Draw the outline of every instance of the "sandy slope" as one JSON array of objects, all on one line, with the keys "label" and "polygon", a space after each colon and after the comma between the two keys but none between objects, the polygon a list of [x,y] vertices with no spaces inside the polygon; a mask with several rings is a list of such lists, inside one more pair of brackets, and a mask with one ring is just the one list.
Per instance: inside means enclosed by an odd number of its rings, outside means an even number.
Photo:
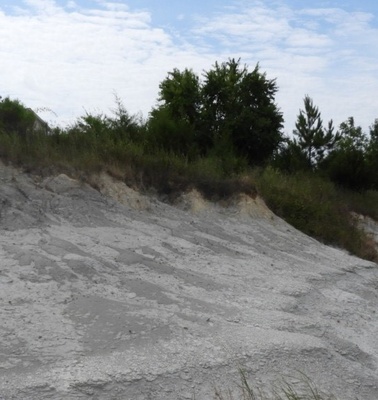
[{"label": "sandy slope", "polygon": [[260,201],[240,197],[225,208],[205,202],[194,192],[184,196],[176,207],[142,196],[106,176],[98,177],[102,193],[62,175],[39,180],[7,167],[0,166],[0,399],[191,399],[194,395],[197,400],[213,398],[214,388],[234,388],[237,381],[237,367],[242,366],[254,382],[265,385],[281,374],[299,370],[310,376],[320,388],[334,393],[342,399],[378,399],[378,265],[349,256],[345,252],[322,245],[297,231],[272,214]]}]

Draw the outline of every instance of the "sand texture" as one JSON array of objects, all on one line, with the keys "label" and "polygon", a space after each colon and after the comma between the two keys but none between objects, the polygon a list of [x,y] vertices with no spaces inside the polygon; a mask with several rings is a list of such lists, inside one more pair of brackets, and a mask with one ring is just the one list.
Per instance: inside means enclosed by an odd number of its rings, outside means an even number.
[{"label": "sand texture", "polygon": [[[168,205],[152,197],[143,196],[106,175],[98,176],[98,190],[63,175],[39,178],[2,165],[0,173],[0,399],[34,400],[53,399],[122,399],[139,400],[214,399],[214,388],[237,388],[239,366],[243,367],[253,383],[267,387],[281,375],[300,371],[311,377],[320,389],[333,393],[343,400],[378,400],[378,265],[350,256],[344,251],[323,245],[296,230],[274,215],[259,198],[237,197],[224,206],[207,202],[195,191],[182,195],[175,205]],[[369,221],[373,235],[378,233],[376,225]]]}]

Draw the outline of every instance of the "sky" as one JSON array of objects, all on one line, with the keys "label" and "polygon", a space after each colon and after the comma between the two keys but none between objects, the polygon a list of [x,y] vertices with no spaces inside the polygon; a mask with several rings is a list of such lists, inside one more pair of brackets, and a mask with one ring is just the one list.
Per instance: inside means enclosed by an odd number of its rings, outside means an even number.
[{"label": "sky", "polygon": [[336,127],[350,116],[366,131],[378,116],[378,0],[341,1],[259,0],[6,0],[0,0],[0,96],[18,99],[52,125],[68,126],[87,113],[111,115],[117,96],[130,114],[138,114],[146,118],[153,107],[157,105],[160,84],[173,69],[191,69],[200,76],[217,62],[224,62],[231,58],[240,59],[251,71],[258,62],[261,72],[265,72],[268,79],[275,79],[278,87],[276,102],[285,119],[284,133],[291,135],[305,95],[309,95],[320,110],[325,125],[332,118]]}]

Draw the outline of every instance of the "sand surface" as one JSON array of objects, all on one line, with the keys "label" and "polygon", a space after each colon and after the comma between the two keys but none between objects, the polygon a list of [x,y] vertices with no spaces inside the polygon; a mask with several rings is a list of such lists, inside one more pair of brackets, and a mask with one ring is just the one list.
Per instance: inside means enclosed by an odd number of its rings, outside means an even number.
[{"label": "sand surface", "polygon": [[[267,387],[282,375],[300,371],[310,376],[320,389],[333,393],[343,400],[378,399],[378,265],[348,255],[345,251],[325,246],[301,233],[272,214],[261,200],[243,196],[236,198],[225,207],[206,202],[195,191],[184,195],[175,206],[165,204],[152,197],[145,197],[105,175],[98,177],[99,191],[63,175],[41,179],[1,165],[0,178],[0,399],[128,399],[132,400],[147,399],[214,399],[214,388],[237,390],[239,366],[243,368],[252,382]],[[374,222],[369,221],[373,235],[378,231]]]}]

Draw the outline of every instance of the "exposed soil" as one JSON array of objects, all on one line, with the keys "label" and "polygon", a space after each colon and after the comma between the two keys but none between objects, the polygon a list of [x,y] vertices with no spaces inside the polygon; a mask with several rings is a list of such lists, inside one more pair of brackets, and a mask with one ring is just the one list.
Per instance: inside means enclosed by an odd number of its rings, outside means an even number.
[{"label": "exposed soil", "polygon": [[[378,265],[350,256],[344,251],[323,245],[296,230],[274,215],[260,199],[242,195],[228,201],[227,205],[206,202],[195,190],[182,196],[172,205],[144,196],[106,175],[97,177],[98,190],[62,175],[40,178],[0,165],[0,399],[127,399],[134,400],[213,399],[215,387],[237,391],[238,367],[243,367],[252,383],[266,387],[282,375],[300,371],[311,377],[320,389],[346,400],[378,399]],[[368,221],[373,236],[377,237],[378,229],[374,222]]]}]

